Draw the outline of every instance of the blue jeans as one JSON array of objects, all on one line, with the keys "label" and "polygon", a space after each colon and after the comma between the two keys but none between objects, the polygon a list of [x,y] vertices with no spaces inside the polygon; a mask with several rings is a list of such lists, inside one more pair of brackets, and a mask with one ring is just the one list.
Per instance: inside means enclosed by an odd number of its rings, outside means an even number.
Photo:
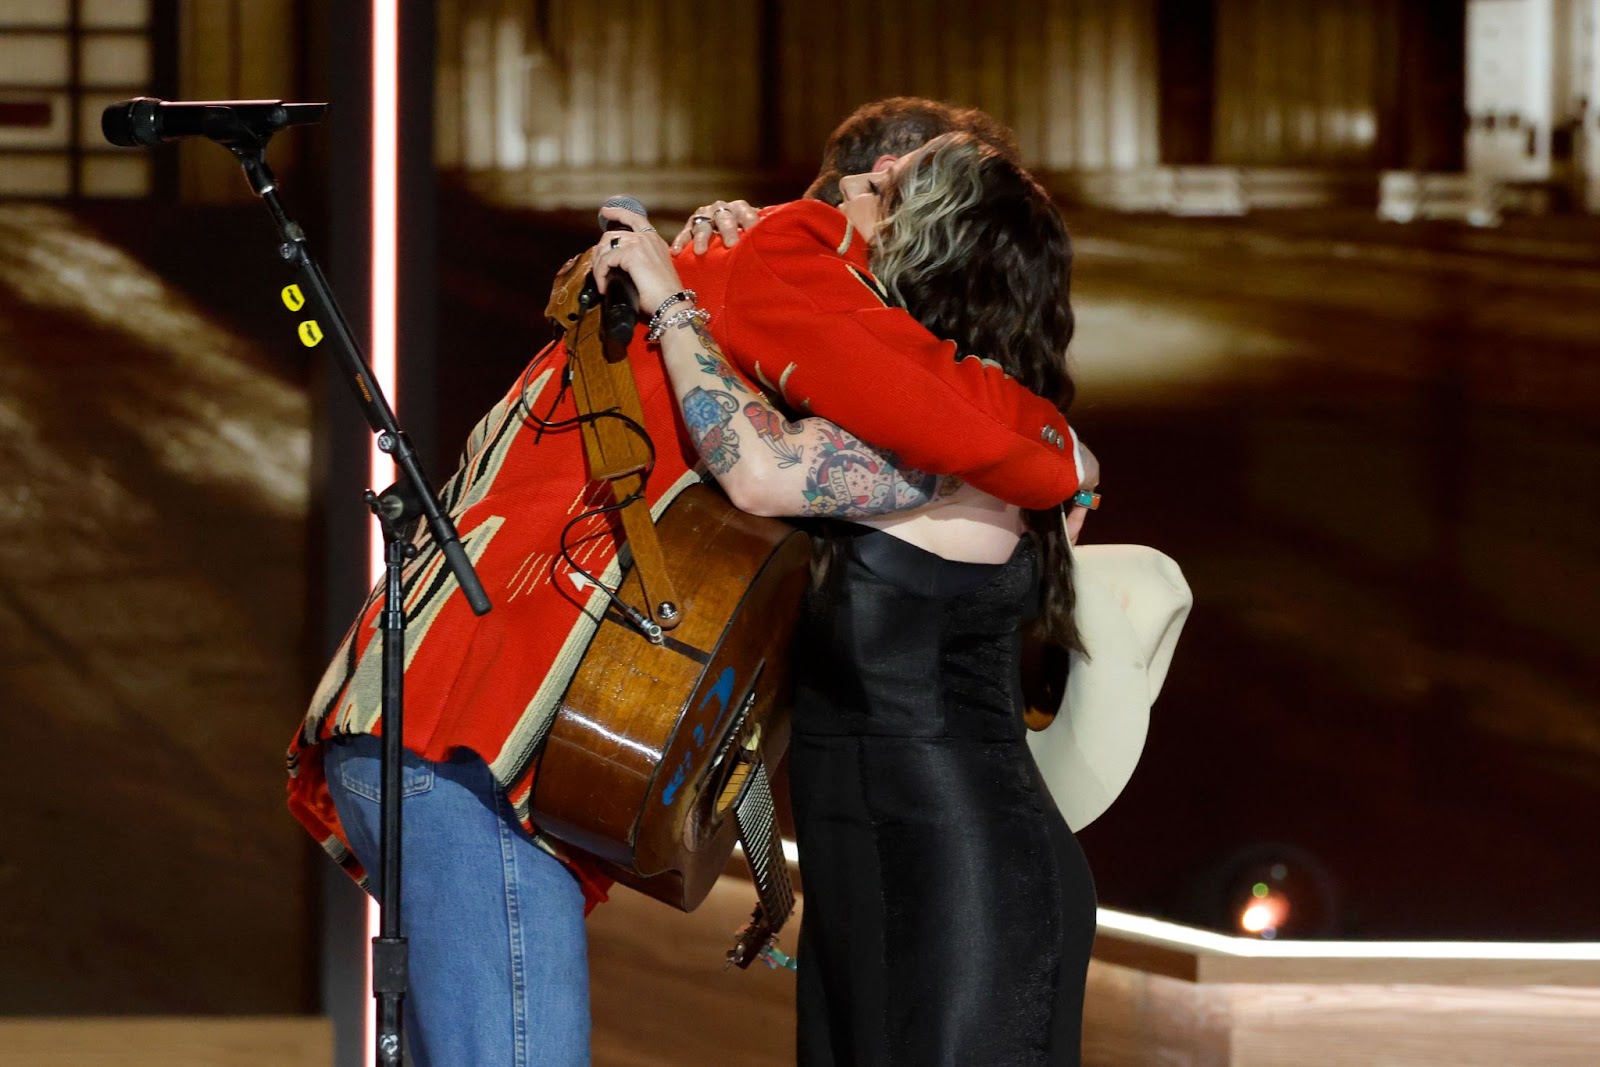
[{"label": "blue jeans", "polygon": [[[403,768],[402,933],[408,940],[409,977],[404,1006],[407,1046],[415,1067],[536,1067],[571,1067],[589,1064],[589,995],[583,895],[576,878],[561,863],[537,846],[518,822],[482,759],[467,753],[437,764],[407,751]],[[358,735],[325,744],[327,784],[353,850],[369,874],[372,892],[379,893],[380,739]]]}]

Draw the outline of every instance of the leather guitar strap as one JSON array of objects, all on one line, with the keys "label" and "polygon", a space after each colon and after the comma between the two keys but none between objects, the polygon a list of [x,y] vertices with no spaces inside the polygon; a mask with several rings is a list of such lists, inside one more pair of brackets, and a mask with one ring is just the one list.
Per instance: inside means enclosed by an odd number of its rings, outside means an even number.
[{"label": "leather guitar strap", "polygon": [[[619,512],[642,591],[644,612],[663,629],[672,629],[684,616],[643,490],[651,458],[637,386],[628,360],[626,346],[607,339],[602,328],[598,292],[594,299],[567,329],[566,340],[573,372],[573,395],[579,412],[588,415],[612,411],[632,421],[636,429],[615,418],[584,419],[581,426],[591,477],[610,481],[616,500],[634,499]],[[556,283],[558,291],[579,269],[586,278],[588,254],[568,266]],[[663,613],[663,604],[673,605],[672,610]]]}]

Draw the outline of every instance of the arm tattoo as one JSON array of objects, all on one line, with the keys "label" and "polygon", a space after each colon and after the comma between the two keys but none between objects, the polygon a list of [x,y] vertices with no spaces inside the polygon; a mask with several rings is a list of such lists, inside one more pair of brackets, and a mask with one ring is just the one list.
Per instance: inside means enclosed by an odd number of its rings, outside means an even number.
[{"label": "arm tattoo", "polygon": [[703,321],[690,320],[690,327],[702,346],[720,357],[721,353],[720,347]]},{"label": "arm tattoo", "polygon": [[734,392],[748,394],[752,392],[742,375],[728,362],[716,340],[702,322],[694,321],[690,325],[704,351],[696,353],[697,364],[703,372],[720,379],[725,389]]},{"label": "arm tattoo", "polygon": [[707,351],[699,352],[695,354],[698,367],[708,375],[717,377],[727,391],[749,394],[750,390],[740,375],[713,344],[707,346]]},{"label": "arm tattoo", "polygon": [[806,515],[847,518],[871,517],[918,506],[931,500],[938,484],[938,476],[898,466],[896,458],[888,451],[875,449],[838,427],[822,431],[824,439],[808,472],[804,494]]},{"label": "arm tattoo", "polygon": [[[700,372],[721,385],[723,389],[695,387],[682,397],[681,405],[686,425],[702,459],[714,476],[729,473],[740,460],[739,439],[731,423],[734,412],[741,410],[762,443],[777,457],[777,468],[785,469],[808,462],[799,513],[818,517],[865,518],[918,507],[931,501],[941,488],[941,478],[903,466],[892,452],[869,445],[840,427],[819,418],[802,425],[786,419],[761,398],[729,362],[703,323],[691,324],[703,350],[694,354]],[[961,483],[952,478],[943,491],[952,492]],[[740,396],[757,398],[741,403]]]},{"label": "arm tattoo", "polygon": [[682,397],[682,406],[685,423],[700,455],[714,475],[726,474],[739,459],[738,438],[731,426],[732,413],[740,408],[738,401],[726,392],[710,391],[697,387]]},{"label": "arm tattoo", "polygon": [[801,444],[787,439],[799,435],[803,431],[800,426],[783,418],[767,404],[753,401],[745,405],[744,414],[755,429],[757,436],[778,458],[778,465],[780,469],[796,465],[802,461],[805,452]]}]

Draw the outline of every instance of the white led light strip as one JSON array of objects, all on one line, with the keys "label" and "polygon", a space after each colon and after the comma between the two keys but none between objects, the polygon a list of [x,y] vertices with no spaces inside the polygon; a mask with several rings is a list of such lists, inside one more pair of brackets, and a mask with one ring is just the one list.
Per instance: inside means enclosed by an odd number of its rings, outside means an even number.
[{"label": "white led light strip", "polygon": [[[399,408],[396,341],[398,187],[398,0],[374,0],[372,8],[372,79],[371,238],[370,255],[371,333],[368,356],[376,382],[397,412]],[[377,492],[395,481],[395,467],[389,456],[378,450],[374,434],[369,461],[370,486]],[[374,521],[369,528],[369,576],[374,584],[384,571],[384,550],[380,525]]]},{"label": "white led light strip", "polygon": [[1104,931],[1125,934],[1175,947],[1237,957],[1264,958],[1515,960],[1538,961],[1560,960],[1581,961],[1600,961],[1600,942],[1388,941],[1326,941],[1262,940],[1226,935],[1101,907],[1098,911],[1098,928]]},{"label": "white led light strip", "polygon": [[[375,380],[395,411],[399,411],[396,340],[397,274],[399,35],[399,0],[373,0],[371,9],[372,39],[371,121],[372,125],[371,177],[370,314],[371,330],[368,358]],[[375,492],[393,483],[395,467],[389,457],[378,449],[374,435],[369,458],[369,484]],[[384,548],[380,525],[375,520],[370,523],[368,564],[370,585],[379,581],[384,569]],[[376,1048],[376,1016],[369,999],[365,1017],[365,1049]],[[376,937],[380,929],[380,913],[376,901],[368,899],[368,937]],[[365,956],[365,988],[370,997],[372,987],[370,949]]]}]

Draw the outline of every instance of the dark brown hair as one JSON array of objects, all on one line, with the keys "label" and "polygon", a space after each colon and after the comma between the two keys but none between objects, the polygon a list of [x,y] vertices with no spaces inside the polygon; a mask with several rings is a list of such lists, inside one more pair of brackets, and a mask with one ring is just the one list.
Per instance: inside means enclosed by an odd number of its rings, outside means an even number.
[{"label": "dark brown hair", "polygon": [[903,156],[942,134],[959,131],[968,133],[1015,160],[1019,154],[1013,133],[1006,127],[979,109],[957,107],[922,97],[899,96],[876,101],[859,107],[832,132],[825,146],[821,169],[804,196],[809,199],[818,199],[837,207],[842,200],[838,181],[844,176],[869,172],[877,160],[884,155]]}]

